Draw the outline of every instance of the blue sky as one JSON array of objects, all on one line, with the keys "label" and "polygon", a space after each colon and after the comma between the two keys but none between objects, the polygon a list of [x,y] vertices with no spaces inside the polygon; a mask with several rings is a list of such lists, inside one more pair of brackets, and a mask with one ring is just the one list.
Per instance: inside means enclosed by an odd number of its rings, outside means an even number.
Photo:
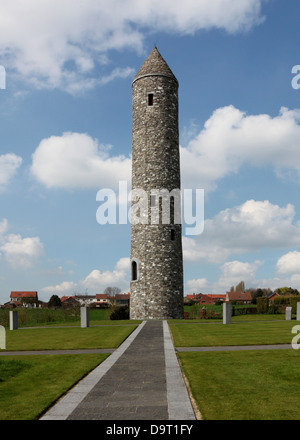
[{"label": "blue sky", "polygon": [[52,294],[102,293],[106,286],[117,286],[126,293],[129,287],[130,225],[99,225],[95,219],[99,204],[95,195],[102,188],[117,190],[119,181],[130,181],[131,151],[131,81],[155,44],[179,81],[179,116],[182,187],[205,190],[205,231],[199,236],[183,236],[185,293],[223,293],[243,279],[247,287],[300,287],[300,206],[299,202],[300,176],[300,90],[292,88],[292,66],[300,65],[299,44],[300,3],[296,0],[185,0],[122,0],[73,2],[69,1],[12,0],[2,5],[0,21],[0,64],[6,70],[6,88],[0,90],[0,303],[8,302],[10,290],[37,290],[41,299],[47,301]]}]

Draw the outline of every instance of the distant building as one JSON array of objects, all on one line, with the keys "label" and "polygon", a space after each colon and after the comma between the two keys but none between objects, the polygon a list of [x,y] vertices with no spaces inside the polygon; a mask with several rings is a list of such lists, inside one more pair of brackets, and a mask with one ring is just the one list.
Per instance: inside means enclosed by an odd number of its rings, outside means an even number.
[{"label": "distant building", "polygon": [[97,307],[106,306],[110,305],[110,300],[108,295],[106,294],[96,294],[96,305]]},{"label": "distant building", "polygon": [[33,308],[38,307],[38,302],[39,304],[38,297],[38,292],[36,291],[12,291],[10,295],[10,302],[16,306],[16,307],[23,306],[21,307]]},{"label": "distant building", "polygon": [[200,294],[187,295],[187,299],[190,300],[191,300],[197,304],[216,304],[216,302],[220,301],[222,302],[226,300],[226,295],[216,294],[208,294],[198,293]]},{"label": "distant building", "polygon": [[226,301],[229,302],[235,301],[239,303],[246,304],[251,304],[252,300],[252,295],[250,291],[246,292],[227,292],[226,295]]},{"label": "distant building", "polygon": [[115,304],[123,306],[129,306],[130,300],[130,295],[129,293],[127,294],[117,294],[113,297],[106,294],[96,294],[96,306],[108,306],[112,304]]},{"label": "distant building", "polygon": [[78,306],[81,304],[75,298],[75,296],[65,296],[61,297],[61,302],[62,306],[67,307],[71,307]]},{"label": "distant building", "polygon": [[267,295],[267,297],[269,301],[269,305],[273,305],[274,303],[274,298],[277,296],[279,296],[278,293],[274,292],[271,292],[271,293]]},{"label": "distant building", "polygon": [[130,302],[130,295],[129,293],[127,294],[119,294],[115,295],[115,301],[116,301],[118,305],[125,306],[129,306]]}]

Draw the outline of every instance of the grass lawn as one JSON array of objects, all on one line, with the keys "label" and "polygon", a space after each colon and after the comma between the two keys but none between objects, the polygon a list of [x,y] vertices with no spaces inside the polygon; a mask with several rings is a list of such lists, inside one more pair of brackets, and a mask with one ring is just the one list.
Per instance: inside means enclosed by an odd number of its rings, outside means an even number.
[{"label": "grass lawn", "polygon": [[[31,420],[36,418],[47,408],[79,380],[106,358],[108,354],[95,354],[75,355],[54,355],[10,356],[0,357],[0,420]],[[6,330],[6,347],[8,351],[21,350],[80,349],[89,348],[117,348],[130,334],[136,327],[136,325],[111,326],[104,326],[84,328],[77,327],[20,329],[15,331]]]},{"label": "grass lawn", "polygon": [[64,349],[106,348],[117,348],[129,335],[138,325],[113,326],[105,326],[82,328],[78,327],[50,328],[19,329],[14,331],[6,330],[6,350],[10,351],[21,350],[41,350]]},{"label": "grass lawn", "polygon": [[104,360],[109,355],[105,354],[88,354],[86,355],[58,355],[36,356],[10,356],[0,357],[0,420],[32,420],[38,418],[40,414],[86,374]]},{"label": "grass lawn", "polygon": [[[204,420],[298,420],[300,404],[300,350],[267,350],[200,352],[179,352],[178,357],[185,375],[189,383],[191,391],[199,410]],[[208,324],[171,324],[170,329],[173,336],[175,346],[182,347],[242,345],[291,343],[294,335],[291,331],[293,326],[299,324],[295,321],[271,321],[261,322],[247,321],[225,325],[216,323]]]},{"label": "grass lawn", "polygon": [[183,370],[188,380],[193,396],[204,420],[299,420],[300,396],[300,350],[270,350],[252,351],[216,352],[198,352],[178,353]]},{"label": "grass lawn", "polygon": [[276,344],[291,343],[293,336],[291,332],[292,327],[298,323],[295,321],[276,321],[258,322],[250,321],[248,322],[235,323],[227,325],[221,323],[181,324],[171,324],[170,327],[173,337],[175,346],[180,347],[216,346],[237,345]]}]

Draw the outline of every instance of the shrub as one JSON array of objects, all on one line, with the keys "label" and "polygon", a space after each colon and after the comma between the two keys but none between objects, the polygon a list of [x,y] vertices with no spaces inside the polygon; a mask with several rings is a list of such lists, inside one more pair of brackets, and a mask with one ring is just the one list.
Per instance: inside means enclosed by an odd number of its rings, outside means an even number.
[{"label": "shrub", "polygon": [[300,299],[299,295],[281,295],[274,298],[274,305],[281,306],[286,306],[284,307],[291,306],[292,308],[292,313],[295,314],[297,309],[297,302],[300,301]]},{"label": "shrub", "polygon": [[276,296],[274,299],[274,305],[289,306],[290,304],[290,300],[291,296],[285,295],[279,295],[281,296]]},{"label": "shrub", "polygon": [[110,315],[110,320],[124,320],[129,319],[129,307],[119,306],[113,306]]},{"label": "shrub", "polygon": [[257,297],[257,313],[260,314],[268,313],[269,299],[265,297]]}]

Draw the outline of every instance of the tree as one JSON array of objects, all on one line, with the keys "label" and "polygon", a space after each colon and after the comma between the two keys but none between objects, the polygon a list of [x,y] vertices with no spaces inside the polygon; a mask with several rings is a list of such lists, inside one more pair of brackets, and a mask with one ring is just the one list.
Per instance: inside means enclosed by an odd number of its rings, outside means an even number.
[{"label": "tree", "polygon": [[253,289],[251,293],[252,295],[252,304],[257,304],[257,298],[263,297],[264,295],[264,293],[262,289],[260,288],[256,288],[258,289]]},{"label": "tree", "polygon": [[245,291],[245,283],[246,282],[242,281],[240,283],[235,286],[237,287],[231,286],[230,291],[230,292],[234,293],[232,292],[240,292],[244,293]]},{"label": "tree", "polygon": [[245,285],[244,281],[241,281],[236,287],[235,291],[238,292],[245,292]]},{"label": "tree", "polygon": [[104,290],[104,294],[106,294],[109,298],[112,304],[116,304],[116,295],[120,294],[121,291],[122,290],[117,287],[108,287]]},{"label": "tree", "polygon": [[52,295],[48,303],[48,306],[49,308],[54,307],[54,308],[56,307],[60,307],[62,306],[60,298],[56,295]]},{"label": "tree", "polygon": [[290,287],[282,287],[275,290],[275,292],[279,295],[299,295],[299,291]]}]

